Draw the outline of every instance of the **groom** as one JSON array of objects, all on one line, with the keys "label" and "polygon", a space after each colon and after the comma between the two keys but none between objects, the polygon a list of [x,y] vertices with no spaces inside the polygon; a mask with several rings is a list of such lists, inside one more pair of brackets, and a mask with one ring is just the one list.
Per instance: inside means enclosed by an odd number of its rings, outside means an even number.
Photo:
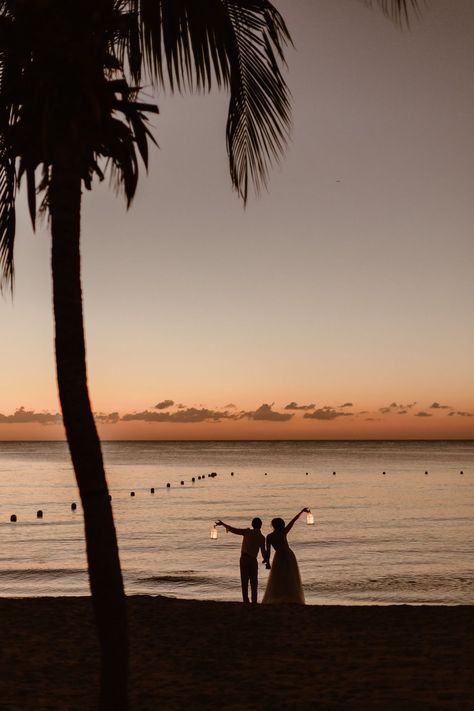
[{"label": "groom", "polygon": [[257,517],[252,520],[251,524],[252,528],[248,528],[242,529],[233,527],[219,520],[215,523],[224,527],[226,531],[243,537],[241,550],[240,565],[240,569],[242,593],[244,603],[249,603],[248,587],[250,582],[252,604],[257,604],[258,578],[258,569],[257,556],[260,549],[264,562],[266,562],[265,542],[265,538],[261,532],[262,522],[260,518]]}]

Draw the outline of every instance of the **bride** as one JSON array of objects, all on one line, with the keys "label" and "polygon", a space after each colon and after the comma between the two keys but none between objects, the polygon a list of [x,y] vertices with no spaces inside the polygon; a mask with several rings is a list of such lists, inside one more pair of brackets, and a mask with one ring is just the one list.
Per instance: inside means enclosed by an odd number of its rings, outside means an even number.
[{"label": "bride", "polygon": [[266,538],[266,563],[269,568],[271,550],[273,546],[275,552],[262,604],[288,603],[294,603],[305,604],[304,594],[297,562],[295,555],[288,545],[287,535],[300,516],[305,512],[309,512],[309,508],[304,508],[286,525],[282,518],[274,518],[271,523],[274,530]]}]

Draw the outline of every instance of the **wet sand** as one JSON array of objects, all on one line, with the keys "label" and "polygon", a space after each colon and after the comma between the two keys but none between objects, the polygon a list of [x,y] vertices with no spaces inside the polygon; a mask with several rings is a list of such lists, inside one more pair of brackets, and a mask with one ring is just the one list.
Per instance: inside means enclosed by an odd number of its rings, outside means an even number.
[{"label": "wet sand", "polygon": [[[408,606],[369,607],[315,606],[245,606],[239,603],[180,600],[161,597],[128,597],[131,646],[131,708],[136,711],[214,709],[240,710],[327,709],[474,709],[473,636],[474,607]],[[98,652],[89,598],[41,598],[37,599],[0,600],[1,667],[0,706],[3,711],[95,709],[98,690]]]}]

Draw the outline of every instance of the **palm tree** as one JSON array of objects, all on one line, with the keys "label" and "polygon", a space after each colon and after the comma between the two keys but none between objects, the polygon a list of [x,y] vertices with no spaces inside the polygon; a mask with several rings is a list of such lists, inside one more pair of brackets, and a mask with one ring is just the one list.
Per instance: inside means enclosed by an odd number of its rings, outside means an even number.
[{"label": "palm tree", "polygon": [[[138,184],[139,156],[147,167],[149,140],[154,141],[147,125],[147,113],[158,111],[156,106],[139,101],[140,84],[207,90],[214,85],[228,89],[230,98],[227,126],[227,146],[232,184],[245,203],[252,182],[257,192],[266,184],[271,165],[283,152],[288,135],[290,116],[289,94],[280,70],[284,47],[290,40],[283,18],[267,0],[52,0],[0,0],[0,265],[3,286],[13,288],[14,276],[15,202],[18,188],[25,177],[31,218],[34,224],[38,212],[49,217],[52,237],[52,267],[57,380],[65,429],[83,508],[90,585],[101,650],[101,709],[126,709],[127,701],[128,644],[125,599],[115,530],[100,446],[90,403],[87,382],[80,268],[80,224],[82,188],[91,189],[94,174],[101,180],[109,170],[116,188],[123,191],[129,206]],[[409,5],[416,8],[417,0],[373,0],[397,21],[407,15]],[[37,208],[38,193],[43,199]]]}]

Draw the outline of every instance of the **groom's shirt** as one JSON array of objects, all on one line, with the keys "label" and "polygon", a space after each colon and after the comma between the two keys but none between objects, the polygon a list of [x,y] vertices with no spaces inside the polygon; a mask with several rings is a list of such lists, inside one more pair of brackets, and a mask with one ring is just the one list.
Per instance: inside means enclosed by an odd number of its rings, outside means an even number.
[{"label": "groom's shirt", "polygon": [[264,557],[265,539],[260,530],[250,528],[246,529],[240,529],[243,536],[241,551],[241,555],[251,556],[249,557],[257,558],[259,550],[263,551],[261,552]]}]

